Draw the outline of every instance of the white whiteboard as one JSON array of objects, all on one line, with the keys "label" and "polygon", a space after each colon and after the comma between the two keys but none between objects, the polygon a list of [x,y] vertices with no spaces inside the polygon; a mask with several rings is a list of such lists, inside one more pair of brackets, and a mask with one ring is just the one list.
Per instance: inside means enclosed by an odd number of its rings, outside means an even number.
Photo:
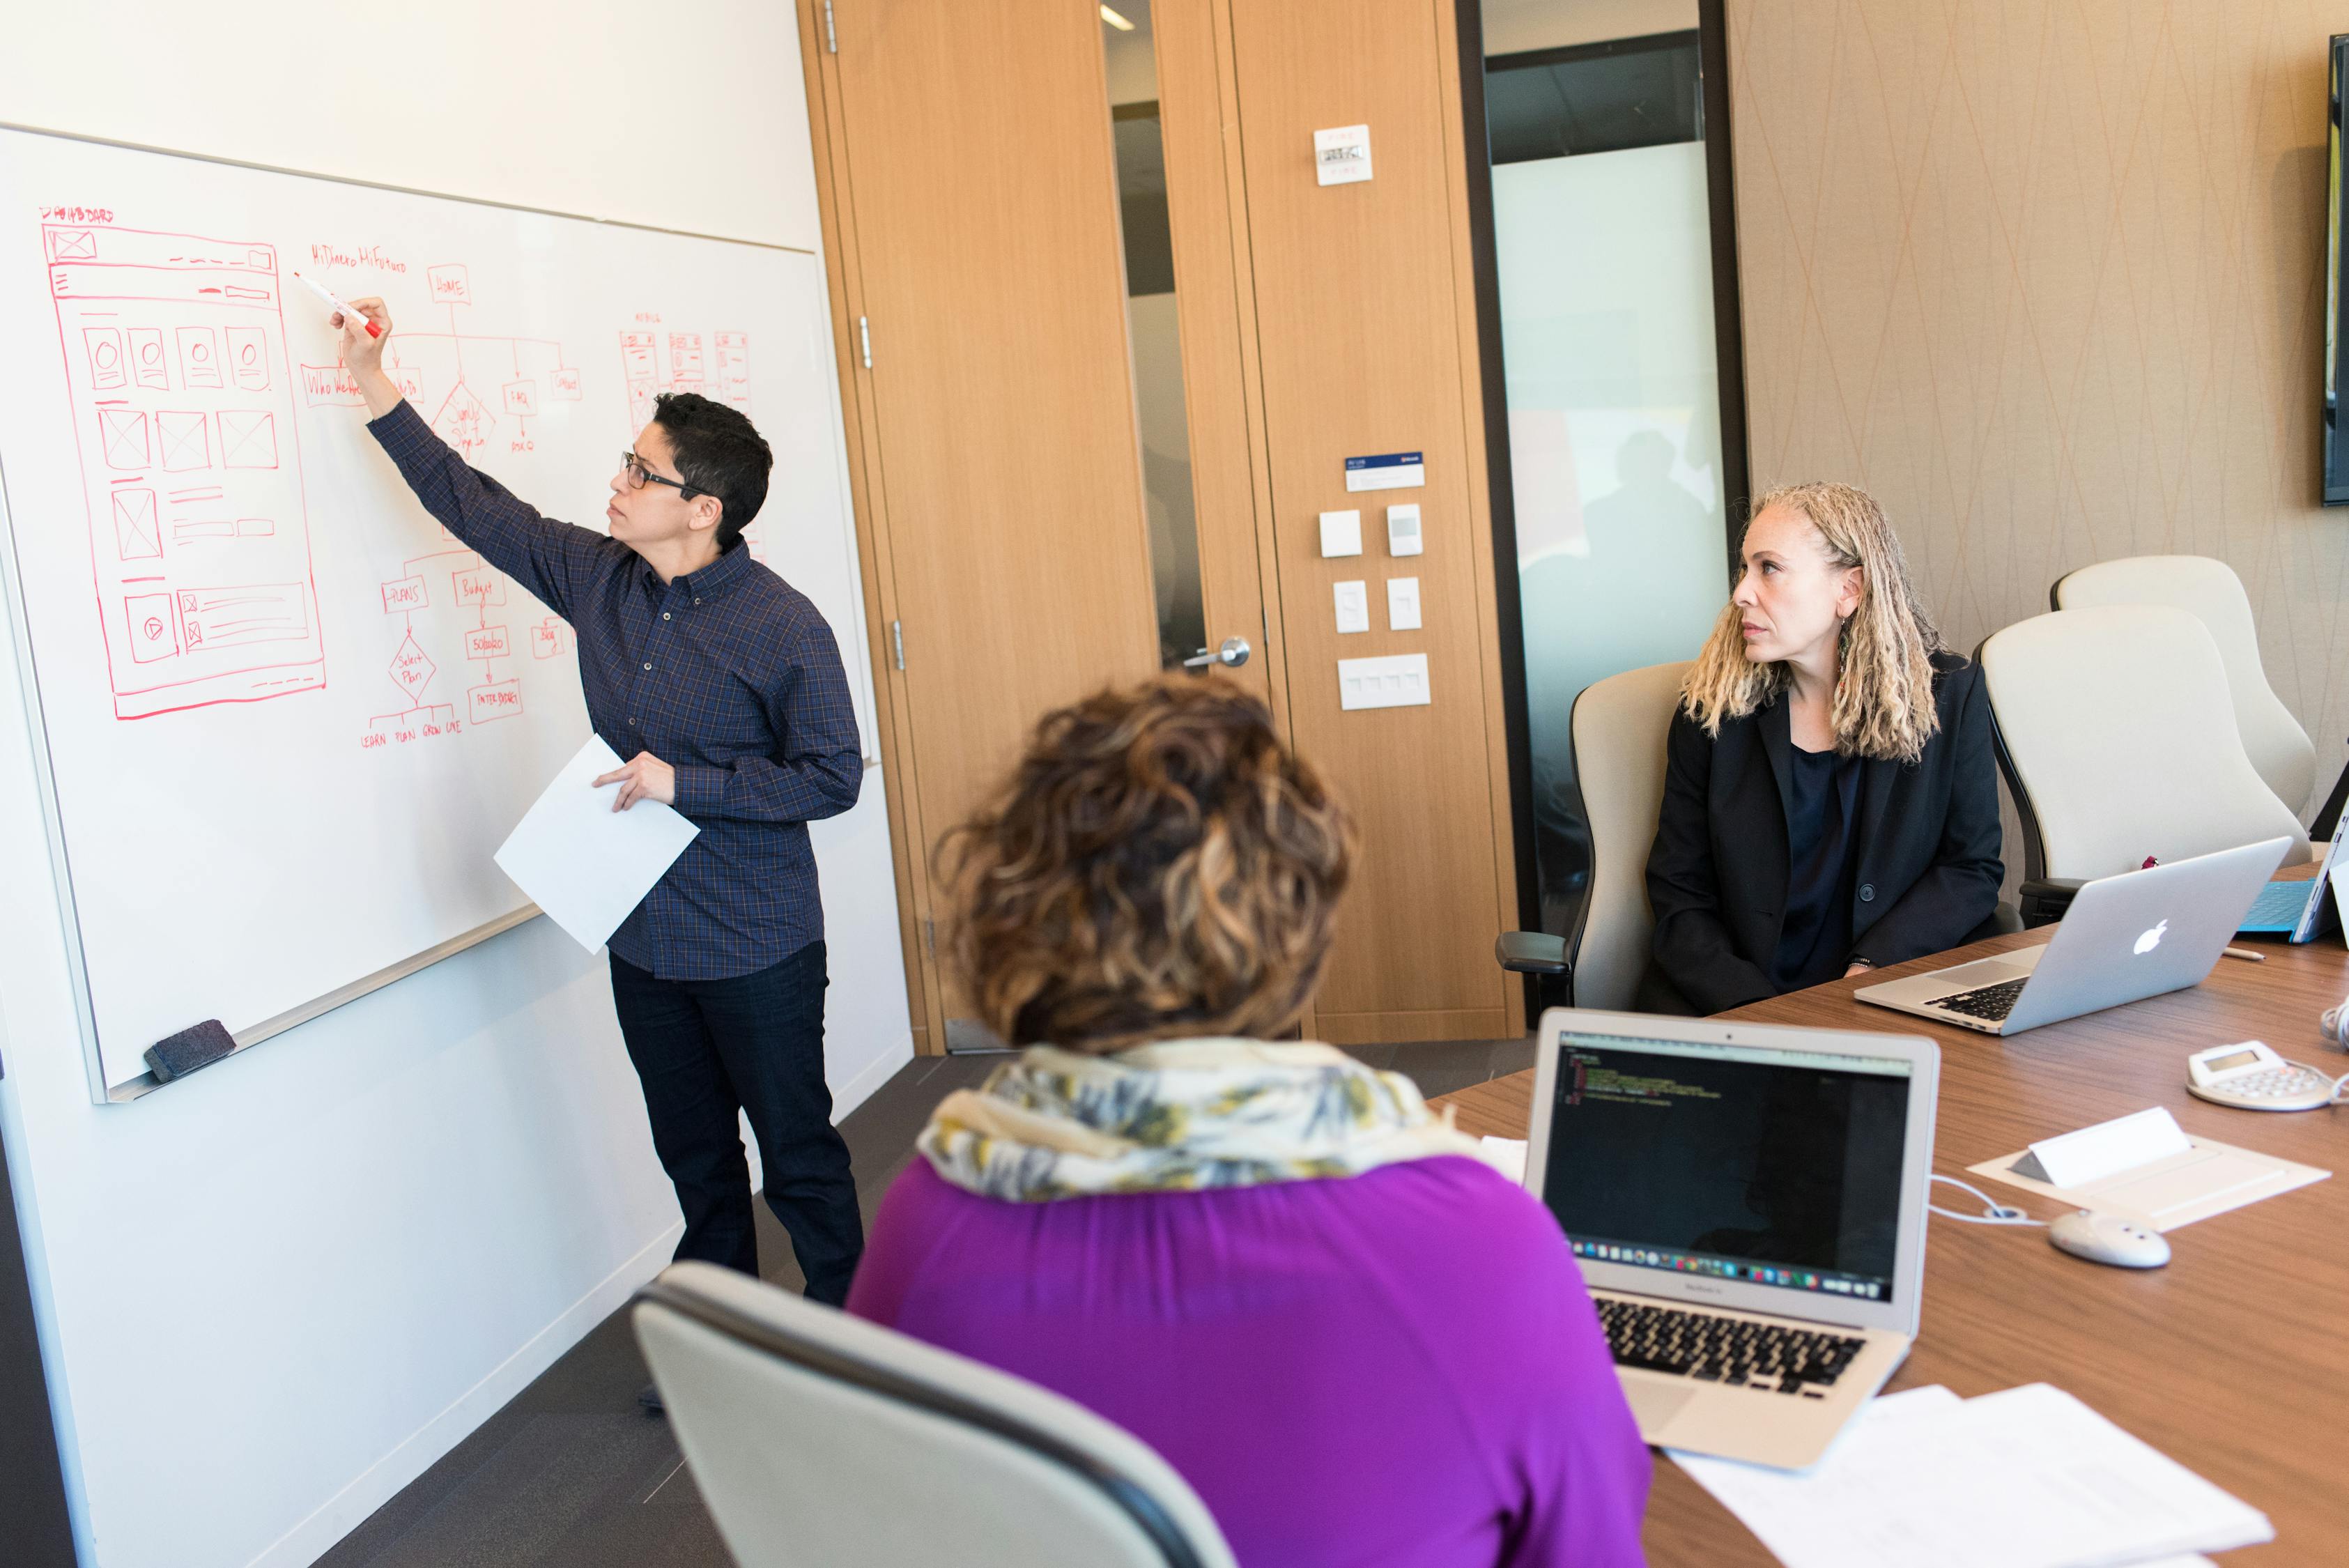
[{"label": "white whiteboard", "polygon": [[420,412],[478,466],[554,517],[600,524],[607,483],[661,389],[695,389],[744,408],[776,451],[772,489],[749,535],[753,552],[815,602],[838,636],[866,749],[874,748],[874,707],[824,289],[817,257],[801,252],[620,226],[4,130],[0,133],[0,514],[11,544],[12,617],[29,659],[84,971],[97,1090],[136,1079],[155,1040],[208,1017],[243,1032],[527,908],[490,856],[587,730],[569,628],[429,518],[371,439],[319,305],[287,278],[296,269],[344,296],[382,295],[395,320],[392,372]]}]

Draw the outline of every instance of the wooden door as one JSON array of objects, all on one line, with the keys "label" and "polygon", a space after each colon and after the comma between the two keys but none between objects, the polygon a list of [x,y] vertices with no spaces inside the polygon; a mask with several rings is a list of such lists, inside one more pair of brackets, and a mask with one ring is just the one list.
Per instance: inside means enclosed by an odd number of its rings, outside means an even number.
[{"label": "wooden door", "polygon": [[[924,973],[927,1048],[940,1049],[963,1007],[935,961],[927,859],[939,836],[966,816],[1002,776],[1038,716],[1103,685],[1145,677],[1158,665],[1150,565],[1126,330],[1114,167],[1096,9],[1004,0],[833,0],[836,47],[815,56],[827,145],[819,147],[838,245],[843,335],[860,419],[861,488],[873,531],[893,720],[901,846],[922,931],[908,951]],[[823,37],[819,5],[802,36]]]},{"label": "wooden door", "polygon": [[[1365,0],[1379,16],[1370,30],[1342,1],[1157,0],[1152,9],[1207,640],[1246,638],[1250,663],[1214,674],[1265,695],[1287,734],[1342,788],[1364,826],[1363,861],[1309,1032],[1340,1043],[1504,1035],[1523,1026],[1518,997],[1489,957],[1493,931],[1515,921],[1489,535],[1485,520],[1456,106],[1459,67],[1442,0]],[[932,846],[998,780],[1044,710],[1155,669],[1157,643],[1124,295],[1115,166],[1097,8],[1030,0],[801,0],[801,21],[870,618],[904,640],[877,642],[888,794],[920,1048],[946,1049],[962,1006],[936,961]],[[1340,714],[1337,659],[1422,650],[1430,657],[1433,707]],[[1311,130],[1371,119],[1376,182],[1317,191]],[[1343,456],[1423,449],[1430,480],[1424,492],[1349,497]],[[1361,504],[1371,555],[1341,564],[1319,557],[1317,512]],[[1421,500],[1428,551],[1405,564],[1384,559],[1381,501]],[[1339,638],[1331,625],[1331,583],[1370,576],[1376,631]],[[1419,576],[1425,630],[1385,630],[1384,576]]]},{"label": "wooden door", "polygon": [[[1522,992],[1493,961],[1493,935],[1516,922],[1490,530],[1482,483],[1482,434],[1459,113],[1460,72],[1451,5],[1444,0],[1216,0],[1229,8],[1269,491],[1268,526],[1285,656],[1286,711],[1294,743],[1341,789],[1361,823],[1364,850],[1310,1026],[1333,1044],[1502,1036],[1523,1028]],[[1350,711],[1340,710],[1339,659],[1414,653],[1428,656],[1431,705]],[[1320,188],[1313,163],[1316,129],[1369,124],[1372,180]],[[1423,452],[1427,482],[1422,489],[1349,493],[1345,458]],[[1421,504],[1425,553],[1396,559],[1386,552],[1384,506],[1399,501]],[[1364,555],[1327,560],[1319,555],[1319,512],[1360,509]],[[1337,632],[1332,589],[1341,580],[1366,581],[1371,630]],[[1417,578],[1422,628],[1390,629],[1386,578]]]}]

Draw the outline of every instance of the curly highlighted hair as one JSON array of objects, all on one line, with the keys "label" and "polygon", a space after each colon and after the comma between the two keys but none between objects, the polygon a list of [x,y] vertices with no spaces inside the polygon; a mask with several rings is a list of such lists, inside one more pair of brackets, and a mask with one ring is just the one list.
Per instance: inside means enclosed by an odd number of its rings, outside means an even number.
[{"label": "curly highlighted hair", "polygon": [[[1814,524],[1833,566],[1863,568],[1863,597],[1843,629],[1840,674],[1830,713],[1837,753],[1913,763],[1938,728],[1930,657],[1945,646],[1916,595],[1902,547],[1877,501],[1853,485],[1819,482],[1777,487],[1756,498],[1752,517],[1776,504],[1799,512]],[[1717,737],[1722,721],[1747,716],[1786,688],[1790,678],[1783,664],[1756,662],[1747,656],[1742,633],[1743,611],[1733,602],[1726,607],[1685,681],[1684,708],[1710,736]]]},{"label": "curly highlighted hair", "polygon": [[1159,1039],[1216,1035],[1274,1037],[1298,1019],[1319,980],[1357,842],[1351,819],[1312,768],[1283,744],[1264,705],[1222,680],[1174,676],[1103,692],[1044,716],[1016,769],[989,802],[940,841],[936,867],[950,894],[948,954],[970,990],[983,1021],[1008,1043],[1109,1052]]}]

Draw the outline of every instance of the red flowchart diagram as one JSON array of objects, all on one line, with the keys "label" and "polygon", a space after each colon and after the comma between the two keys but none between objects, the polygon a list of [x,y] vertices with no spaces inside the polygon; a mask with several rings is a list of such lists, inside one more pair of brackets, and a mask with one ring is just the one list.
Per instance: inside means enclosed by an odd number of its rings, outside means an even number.
[{"label": "red flowchart diagram", "polygon": [[[508,579],[471,551],[459,545],[403,562],[404,576],[380,585],[384,615],[398,618],[397,639],[386,673],[406,701],[405,707],[374,716],[361,744],[369,749],[462,732],[462,729],[519,716],[525,709],[518,675],[500,676],[499,664],[518,659],[511,626],[491,622],[490,611],[509,607]],[[461,717],[455,700],[439,701],[435,689],[440,667],[417,639],[417,616],[444,604],[471,619],[462,631],[462,660],[470,667]],[[573,649],[570,628],[551,614],[526,628],[534,659],[554,658]]]},{"label": "red flowchart diagram", "polygon": [[[555,402],[576,402],[583,397],[579,370],[566,364],[560,342],[467,330],[458,310],[474,304],[468,265],[450,262],[425,269],[431,317],[414,325],[401,319],[385,352],[385,370],[440,437],[472,462],[497,452],[522,453],[535,450],[529,421]],[[310,405],[363,406],[364,400],[347,369],[338,361],[301,367],[304,395]],[[447,331],[439,330],[445,311]]]},{"label": "red flowchart diagram", "polygon": [[[734,330],[707,332],[665,329],[654,313],[642,313],[636,327],[620,332],[623,379],[628,400],[631,440],[652,419],[657,396],[664,391],[692,392],[722,401],[751,414],[750,334]],[[765,560],[764,541],[755,521],[745,537],[754,558]]]},{"label": "red flowchart diagram", "polygon": [[[492,612],[509,607],[509,579],[444,532],[442,547],[402,563],[399,575],[380,584],[382,610],[394,630],[385,672],[402,706],[375,714],[359,742],[366,748],[396,746],[462,732],[465,729],[519,716],[525,709],[514,628],[492,621]],[[581,378],[557,341],[471,330],[464,316],[476,304],[468,265],[445,262],[424,269],[428,312],[419,325],[401,318],[386,350],[385,370],[440,437],[472,462],[535,450],[530,421],[555,403],[581,400]],[[364,400],[346,366],[336,363],[301,366],[304,396],[310,405],[363,406]],[[568,626],[548,616],[523,629],[537,659],[554,657],[573,648]],[[443,665],[462,666],[464,685],[453,691]]]},{"label": "red flowchart diagram", "polygon": [[750,413],[749,334],[739,331],[720,331],[706,335],[714,351],[705,357],[705,333],[659,329],[649,313],[638,318],[644,325],[620,334],[623,376],[628,398],[631,432],[640,430],[652,417],[657,396],[663,391],[693,392],[728,403]]},{"label": "red flowchart diagram", "polygon": [[47,224],[40,231],[75,424],[97,599],[116,718],[129,721],[220,703],[261,701],[324,687],[326,677],[274,246],[103,225]]}]

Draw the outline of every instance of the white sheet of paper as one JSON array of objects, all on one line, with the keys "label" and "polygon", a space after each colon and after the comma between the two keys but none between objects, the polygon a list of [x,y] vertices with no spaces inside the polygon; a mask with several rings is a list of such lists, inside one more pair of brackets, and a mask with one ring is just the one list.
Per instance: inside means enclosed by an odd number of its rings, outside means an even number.
[{"label": "white sheet of paper", "polygon": [[611,809],[618,784],[593,788],[592,780],[622,765],[621,760],[603,740],[593,735],[538,798],[494,856],[497,864],[555,923],[590,951],[598,950],[700,831],[690,821],[657,801],[641,800],[623,813]]},{"label": "white sheet of paper", "polygon": [[1894,1562],[1913,1568],[2105,1568],[2108,1565],[2192,1563],[2194,1554],[2271,1540],[2274,1532],[2265,1516],[2106,1420],[2073,1397],[2043,1383],[1963,1401],[1938,1386],[1872,1400],[1810,1471],[1790,1472],[1673,1451],[1674,1460],[1744,1522],[1787,1568],[1877,1568]]},{"label": "white sheet of paper", "polygon": [[1520,1185],[1524,1182],[1529,1147],[1528,1140],[1506,1138],[1486,1135],[1480,1139],[1480,1151],[1485,1161]]}]

